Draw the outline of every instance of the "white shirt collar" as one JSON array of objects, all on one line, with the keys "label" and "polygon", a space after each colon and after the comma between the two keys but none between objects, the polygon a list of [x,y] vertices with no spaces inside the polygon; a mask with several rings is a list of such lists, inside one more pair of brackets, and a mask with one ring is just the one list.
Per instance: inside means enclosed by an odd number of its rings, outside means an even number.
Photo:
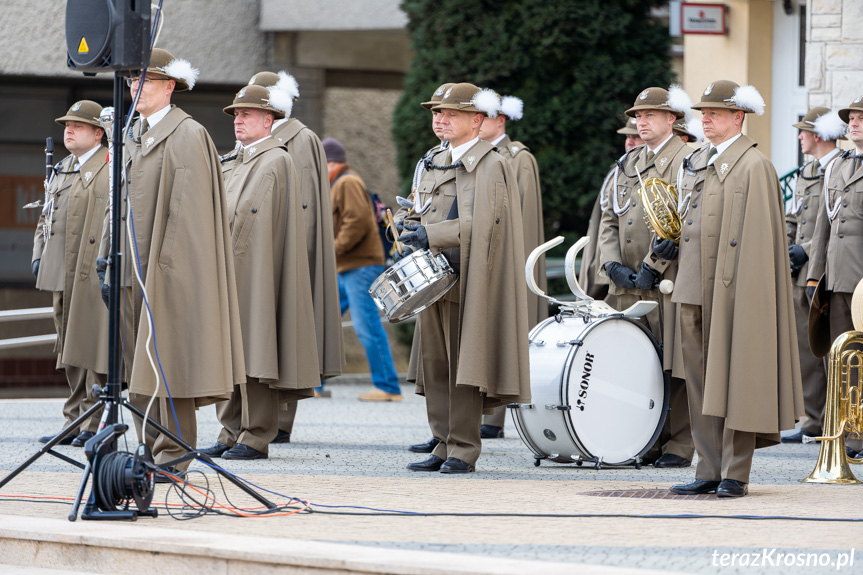
[{"label": "white shirt collar", "polygon": [[648,150],[653,152],[656,153],[664,147],[664,145],[668,143],[671,138],[675,135],[673,131],[672,132],[658,147],[654,149],[647,146]]},{"label": "white shirt collar", "polygon": [[75,167],[77,170],[86,163],[96,152],[100,147],[101,144],[97,144],[94,148],[77,158],[77,163]]},{"label": "white shirt collar", "polygon": [[717,148],[717,154],[710,158],[707,165],[710,165],[726,150],[738,139],[743,135],[740,133],[730,139],[723,142],[717,146],[711,146]]},{"label": "white shirt collar", "polygon": [[505,133],[495,140],[491,142],[490,142],[493,146],[497,146],[505,137],[506,139],[506,133]]},{"label": "white shirt collar", "polygon": [[452,163],[456,163],[462,156],[466,152],[474,145],[480,140],[478,136],[466,143],[451,149]]},{"label": "white shirt collar", "polygon": [[820,167],[825,168],[828,163],[837,155],[840,153],[840,148],[836,147],[819,159]]},{"label": "white shirt collar", "polygon": [[286,117],[286,118],[281,119],[274,121],[274,122],[271,128],[271,132],[275,130],[276,128],[285,123],[290,119]]},{"label": "white shirt collar", "polygon": [[148,123],[149,129],[151,129],[167,115],[171,108],[170,103],[169,105],[158,111],[144,118]]},{"label": "white shirt collar", "polygon": [[255,146],[261,142],[271,137],[271,135],[268,135],[252,143],[247,146],[241,146],[243,150],[247,149],[247,148]]}]

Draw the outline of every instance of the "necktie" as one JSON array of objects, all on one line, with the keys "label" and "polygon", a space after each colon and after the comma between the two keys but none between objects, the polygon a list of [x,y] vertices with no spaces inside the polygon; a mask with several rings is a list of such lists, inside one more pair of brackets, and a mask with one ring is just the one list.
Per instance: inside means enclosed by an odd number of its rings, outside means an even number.
[{"label": "necktie", "polygon": [[146,118],[143,118],[141,122],[141,135],[145,134],[149,129],[149,124]]},{"label": "necktie", "polygon": [[646,161],[646,165],[650,165],[653,160],[654,156],[655,158],[655,154],[652,150],[647,152]]},{"label": "necktie", "polygon": [[72,162],[73,168],[73,172],[76,172],[80,170],[80,165],[79,161],[77,157],[74,157],[74,161]]},{"label": "necktie", "polygon": [[711,146],[708,157],[708,160],[707,165],[710,165],[714,163],[715,158],[718,154],[718,149],[715,147]]}]

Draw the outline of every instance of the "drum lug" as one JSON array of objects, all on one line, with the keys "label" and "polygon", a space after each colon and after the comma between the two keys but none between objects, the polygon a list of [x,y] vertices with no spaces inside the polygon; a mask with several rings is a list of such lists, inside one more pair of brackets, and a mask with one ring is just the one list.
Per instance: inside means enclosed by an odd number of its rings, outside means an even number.
[{"label": "drum lug", "polygon": [[596,461],[594,467],[596,470],[600,470],[602,467],[602,457],[599,457]]},{"label": "drum lug", "polygon": [[565,347],[569,345],[574,346],[579,346],[583,345],[583,340],[578,339],[580,340],[561,340],[556,343],[557,347]]},{"label": "drum lug", "polygon": [[531,403],[524,404],[514,403],[510,403],[512,404],[507,404],[506,407],[510,409],[534,409],[535,405]]},{"label": "drum lug", "polygon": [[571,406],[567,405],[547,404],[545,406],[546,411],[547,410],[554,410],[567,411],[571,411]]},{"label": "drum lug", "polygon": [[544,345],[547,343],[543,340],[529,340],[529,345],[534,345],[538,347],[546,346]]}]

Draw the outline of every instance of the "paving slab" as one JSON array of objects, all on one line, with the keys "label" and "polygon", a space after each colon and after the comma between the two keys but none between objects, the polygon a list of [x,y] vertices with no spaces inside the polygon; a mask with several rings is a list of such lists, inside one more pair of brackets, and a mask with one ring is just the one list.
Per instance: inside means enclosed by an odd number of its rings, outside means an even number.
[{"label": "paving slab", "polygon": [[[756,452],[749,496],[733,501],[713,497],[663,499],[670,485],[692,479],[695,469],[593,468],[546,463],[534,468],[532,456],[508,421],[505,438],[486,441],[475,474],[456,476],[409,472],[406,464],[425,457],[405,451],[407,445],[429,439],[423,400],[404,386],[405,402],[383,404],[358,402],[356,396],[371,386],[331,385],[333,397],[301,401],[292,443],[272,446],[268,461],[219,461],[224,468],[268,490],[275,501],[284,496],[308,500],[315,512],[281,517],[236,518],[210,515],[188,521],[175,521],[162,512],[157,519],[140,518],[136,523],[109,523],[145,533],[185,530],[220,535],[283,539],[286,545],[300,542],[346,545],[395,558],[398,553],[437,553],[443,563],[450,555],[531,562],[539,574],[561,563],[582,571],[585,566],[695,573],[792,573],[863,572],[863,558],[854,549],[863,538],[863,486],[815,485],[798,483],[815,467],[819,445],[781,445]],[[45,455],[0,491],[0,515],[60,521],[69,513],[69,504],[13,501],[11,496],[73,497],[81,475],[67,463]],[[3,475],[40,448],[34,438],[56,431],[62,423],[59,400],[10,400],[0,402],[0,471]],[[223,495],[215,472],[196,461],[190,481],[216,488],[219,501],[251,506],[251,500],[231,485]],[[199,411],[199,439],[203,447],[215,439],[219,429],[212,406]],[[178,502],[165,485],[157,486],[154,506]],[[82,458],[81,449],[58,447],[59,452]],[[419,514],[382,514],[375,510],[407,511]],[[853,468],[863,478],[863,468]],[[81,520],[72,529],[83,529]]]}]

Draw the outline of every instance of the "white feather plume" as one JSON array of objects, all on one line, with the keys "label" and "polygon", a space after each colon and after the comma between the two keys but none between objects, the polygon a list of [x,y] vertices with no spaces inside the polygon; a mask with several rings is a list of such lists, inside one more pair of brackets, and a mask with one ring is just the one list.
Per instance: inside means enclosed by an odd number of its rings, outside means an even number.
[{"label": "white feather plume", "polygon": [[273,107],[285,113],[286,117],[290,117],[292,111],[293,99],[289,94],[284,91],[279,89],[279,84],[267,88],[269,96],[269,104]]},{"label": "white feather plume", "polygon": [[279,79],[275,87],[286,94],[292,99],[297,99],[300,95],[296,79],[291,75],[284,71],[278,72]]},{"label": "white feather plume", "polygon": [[750,85],[744,85],[735,89],[734,95],[731,99],[737,106],[744,108],[753,112],[757,115],[763,115],[765,110],[765,103],[762,97],[756,88]]},{"label": "white feather plume", "polygon": [[689,119],[693,114],[691,107],[694,103],[688,94],[680,85],[675,84],[669,87],[668,94],[668,106],[677,111],[683,113],[685,118]]},{"label": "white feather plume", "polygon": [[501,101],[500,112],[505,115],[508,119],[516,121],[520,120],[523,116],[523,102],[520,98],[513,96],[504,96]]},{"label": "white feather plume", "polygon": [[814,125],[814,131],[822,140],[829,141],[835,140],[845,135],[847,129],[847,125],[841,119],[836,111],[831,111],[816,118]]},{"label": "white feather plume", "polygon": [[703,127],[700,119],[696,118],[691,118],[686,121],[686,127],[688,132],[696,137],[696,142],[700,143],[704,141],[704,136]]},{"label": "white feather plume", "polygon": [[500,107],[500,100],[496,93],[490,89],[486,88],[477,92],[472,98],[472,102],[475,107],[485,113],[487,116],[492,118],[497,117]]},{"label": "white feather plume", "polygon": [[168,76],[181,79],[188,85],[189,90],[193,89],[199,74],[199,69],[193,68],[189,61],[182,59],[174,59],[169,64],[164,67],[164,73]]}]

